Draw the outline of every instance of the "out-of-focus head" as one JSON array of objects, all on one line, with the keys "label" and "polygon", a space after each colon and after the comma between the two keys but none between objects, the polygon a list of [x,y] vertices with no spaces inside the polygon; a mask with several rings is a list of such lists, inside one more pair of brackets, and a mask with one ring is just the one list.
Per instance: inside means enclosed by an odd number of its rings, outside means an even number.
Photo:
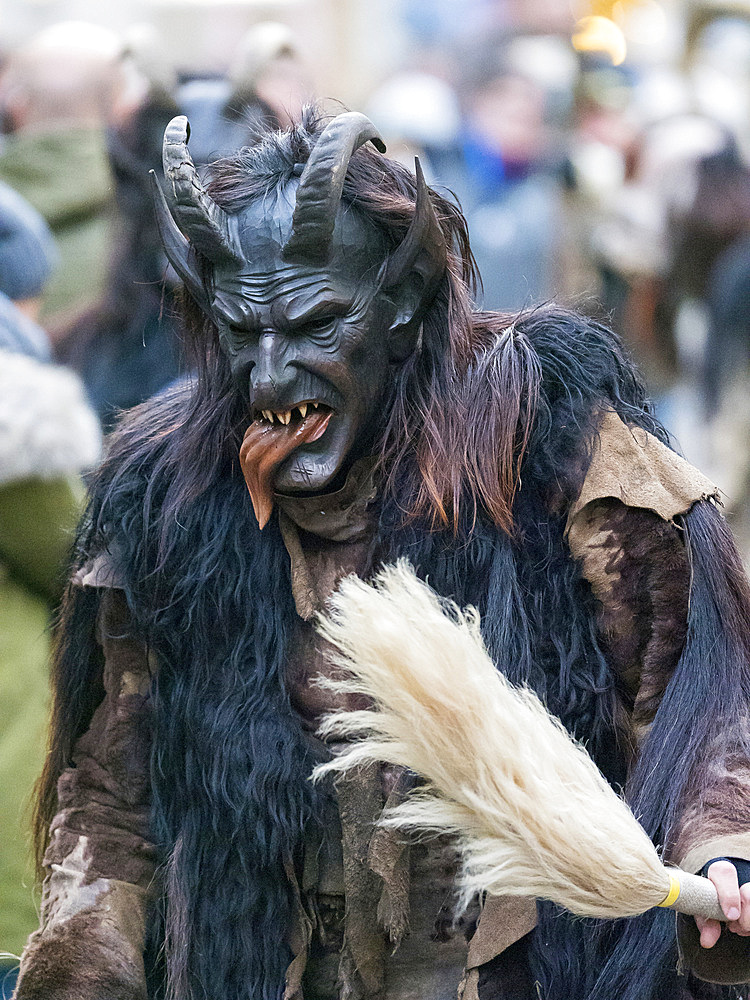
[{"label": "out-of-focus head", "polygon": [[53,237],[46,223],[36,210],[9,186],[0,183],[0,291],[14,301],[16,305],[33,318],[37,315],[41,295],[57,261],[58,256]]},{"label": "out-of-focus head", "polygon": [[496,49],[479,52],[465,70],[461,91],[466,131],[473,140],[487,151],[501,156],[506,164],[531,165],[545,153],[548,141],[547,102],[547,87],[529,60],[518,57],[512,40]]},{"label": "out-of-focus head", "polygon": [[119,57],[118,78],[115,98],[109,120],[113,127],[128,127],[128,123],[135,120],[141,108],[149,104],[167,104],[174,94],[178,84],[178,75],[173,63],[165,54],[164,40],[154,25],[146,22],[136,22],[123,32]]},{"label": "out-of-focus head", "polygon": [[59,23],[44,30],[10,55],[0,82],[0,98],[10,130],[69,127],[78,124],[101,124],[107,119],[120,82],[120,44],[117,36],[108,30],[92,24],[71,21]]},{"label": "out-of-focus head", "polygon": [[410,70],[396,73],[377,88],[368,103],[368,113],[386,137],[390,148],[395,142],[424,149],[447,147],[456,141],[461,127],[459,103],[454,88],[447,82],[430,73]]},{"label": "out-of-focus head", "polygon": [[231,62],[228,75],[234,95],[233,102],[237,103],[252,97],[260,101],[269,108],[281,126],[285,127],[300,120],[303,107],[313,99],[313,86],[309,71],[301,55],[297,38],[288,26],[278,22],[264,21],[253,26],[243,37]]},{"label": "out-of-focus head", "polygon": [[240,456],[261,525],[267,518],[270,486],[283,493],[316,493],[330,487],[352,462],[371,449],[397,366],[401,366],[416,350],[422,318],[446,269],[446,241],[419,168],[416,180],[401,167],[362,147],[368,142],[385,152],[374,126],[363,115],[347,112],[322,125],[312,117],[283,133],[268,133],[259,144],[213,166],[209,188],[202,185],[187,150],[188,120],[176,118],[165,133],[164,158],[167,198],[157,189],[157,210],[167,255],[191,294],[216,325],[236,390],[245,405],[249,425]]}]

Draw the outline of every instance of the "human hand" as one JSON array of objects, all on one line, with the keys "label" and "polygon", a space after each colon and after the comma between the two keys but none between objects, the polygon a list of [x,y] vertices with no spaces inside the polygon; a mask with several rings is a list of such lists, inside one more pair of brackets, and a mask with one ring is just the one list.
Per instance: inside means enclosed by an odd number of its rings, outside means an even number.
[{"label": "human hand", "polygon": [[[716,860],[710,866],[706,874],[716,887],[720,904],[728,919],[727,926],[730,931],[741,936],[750,936],[750,883],[739,886],[737,869],[729,860]],[[700,945],[705,948],[713,948],[721,934],[722,924],[717,920],[695,917],[696,924],[700,933]]]}]

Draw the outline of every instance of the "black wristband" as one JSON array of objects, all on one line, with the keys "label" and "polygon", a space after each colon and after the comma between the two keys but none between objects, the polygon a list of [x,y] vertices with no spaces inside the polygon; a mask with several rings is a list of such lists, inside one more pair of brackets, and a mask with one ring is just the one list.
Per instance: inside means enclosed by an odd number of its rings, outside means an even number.
[{"label": "black wristband", "polygon": [[718,857],[710,859],[700,870],[700,875],[707,876],[709,867],[716,861],[727,861],[735,867],[738,877],[738,882],[740,886],[750,882],[750,861],[744,859],[732,857]]}]

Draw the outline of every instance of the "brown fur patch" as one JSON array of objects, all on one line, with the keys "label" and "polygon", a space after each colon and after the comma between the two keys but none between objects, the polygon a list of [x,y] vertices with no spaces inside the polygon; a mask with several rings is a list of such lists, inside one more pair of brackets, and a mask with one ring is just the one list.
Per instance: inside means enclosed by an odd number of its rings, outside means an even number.
[{"label": "brown fur patch", "polygon": [[686,635],[690,572],[687,555],[679,529],[650,511],[627,506],[611,497],[591,503],[578,519],[575,533],[570,535],[571,549],[581,563],[582,572],[599,603],[597,620],[605,651],[619,680],[623,708],[629,719],[630,741],[640,743],[648,730],[681,653]]},{"label": "brown fur patch", "polygon": [[58,782],[58,811],[51,826],[51,839],[45,858],[45,865],[59,864],[74,850],[82,835],[87,840],[87,879],[112,878],[146,887],[154,876],[155,850],[149,839],[150,780],[149,771],[150,747],[150,675],[147,654],[143,645],[128,636],[128,613],[124,595],[120,590],[107,590],[103,592],[98,625],[99,639],[105,655],[104,687],[106,696],[94,713],[89,729],[77,742],[73,754],[73,766],[63,772]]},{"label": "brown fur patch", "polygon": [[58,921],[32,935],[24,952],[15,1000],[78,1000],[105,997],[109,1000],[147,1000],[143,959],[143,928],[145,924],[146,895],[140,889],[111,882],[95,907]]},{"label": "brown fur patch", "polygon": [[46,875],[42,903],[42,926],[30,939],[22,957],[17,1000],[78,1000],[104,996],[109,1000],[146,1000],[143,958],[146,912],[155,870],[155,849],[149,837],[150,673],[146,648],[128,635],[129,616],[123,592],[114,589],[102,591],[97,634],[105,656],[104,682],[105,696],[94,713],[88,731],[76,742],[70,765],[58,780],[58,810],[51,826],[51,838],[45,857]]}]

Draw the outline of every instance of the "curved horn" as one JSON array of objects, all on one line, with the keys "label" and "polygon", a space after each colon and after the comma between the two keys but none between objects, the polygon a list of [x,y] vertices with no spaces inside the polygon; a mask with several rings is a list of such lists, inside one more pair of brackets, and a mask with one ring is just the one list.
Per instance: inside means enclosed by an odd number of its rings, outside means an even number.
[{"label": "curved horn", "polygon": [[157,226],[167,259],[194,299],[205,312],[211,313],[210,304],[195,259],[195,252],[189,242],[180,231],[173,218],[155,172],[151,169],[150,174]]},{"label": "curved horn", "polygon": [[300,259],[319,264],[327,259],[338,206],[340,201],[348,164],[354,151],[370,140],[380,152],[385,152],[385,146],[374,126],[365,115],[355,112],[349,112],[336,117],[326,126],[311,152],[300,179],[293,218],[293,231],[283,250],[284,259]]},{"label": "curved horn", "polygon": [[168,201],[171,211],[179,226],[196,250],[213,262],[230,260],[240,262],[243,258],[240,248],[230,226],[229,217],[207,194],[201,182],[187,148],[190,131],[189,123],[185,115],[172,118],[165,131],[163,145],[163,168],[168,187]]},{"label": "curved horn", "polygon": [[399,284],[408,273],[417,267],[422,273],[425,283],[422,303],[426,304],[445,270],[447,259],[446,241],[430,198],[419,159],[415,157],[416,187],[416,205],[413,220],[403,240],[388,260],[382,286],[385,290]]}]

